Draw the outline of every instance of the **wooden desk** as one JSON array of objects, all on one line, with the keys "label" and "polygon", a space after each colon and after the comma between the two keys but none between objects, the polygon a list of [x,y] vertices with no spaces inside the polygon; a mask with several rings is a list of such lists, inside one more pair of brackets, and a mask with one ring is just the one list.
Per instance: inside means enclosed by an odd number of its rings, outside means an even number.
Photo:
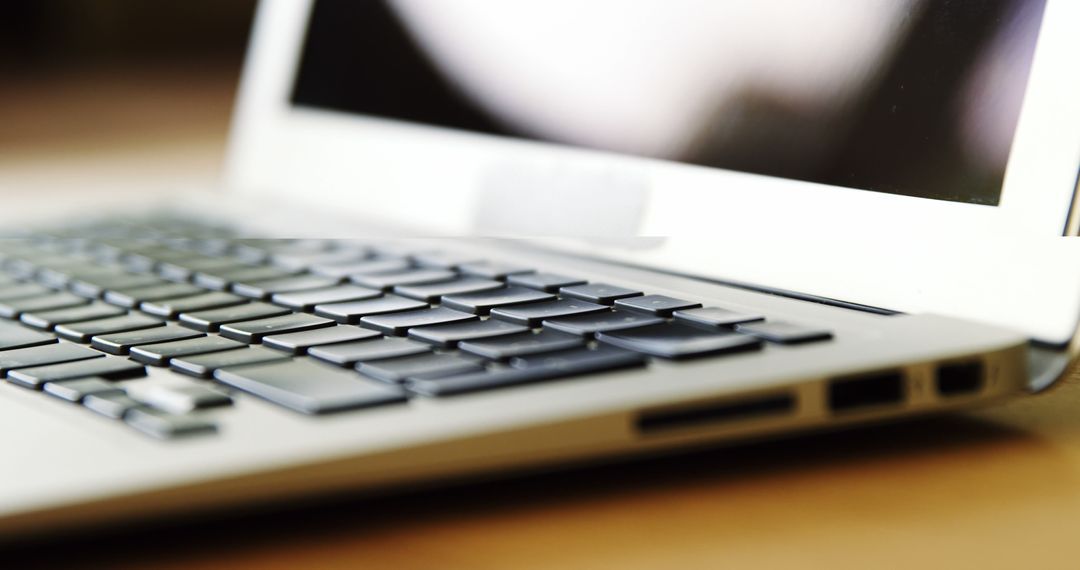
[{"label": "wooden desk", "polygon": [[[188,522],[176,526],[115,533],[78,540],[36,545],[0,556],[0,566],[14,568],[12,561],[126,568],[392,568],[396,570],[442,568],[491,569],[520,568],[600,569],[822,567],[1077,568],[1080,564],[1080,380],[1077,376],[1051,393],[968,415],[638,462],[370,499],[344,498],[317,505]],[[221,150],[221,124],[202,134],[202,143],[152,153],[165,173],[169,162],[190,176],[194,167],[211,179],[217,162],[205,159]],[[0,181],[49,179],[48,173],[25,165],[0,170]]]}]

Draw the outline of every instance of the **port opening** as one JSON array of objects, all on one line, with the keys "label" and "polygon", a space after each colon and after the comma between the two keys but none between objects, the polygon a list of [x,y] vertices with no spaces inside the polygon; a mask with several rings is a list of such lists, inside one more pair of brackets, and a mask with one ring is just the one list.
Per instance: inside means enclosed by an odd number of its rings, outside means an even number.
[{"label": "port opening", "polygon": [[938,367],[936,377],[937,390],[940,395],[948,397],[966,395],[977,393],[984,387],[984,368],[981,362],[969,362],[944,364]]},{"label": "port opening", "polygon": [[794,411],[796,403],[795,397],[790,394],[763,396],[672,410],[662,410],[647,412],[638,417],[636,424],[638,431],[647,435],[674,430],[711,425],[721,425],[735,422],[786,415]]},{"label": "port opening", "polygon": [[904,377],[899,371],[891,371],[867,375],[837,379],[830,382],[828,388],[828,401],[830,409],[835,413],[843,413],[856,411],[866,408],[875,408],[884,406],[899,405],[904,399]]}]

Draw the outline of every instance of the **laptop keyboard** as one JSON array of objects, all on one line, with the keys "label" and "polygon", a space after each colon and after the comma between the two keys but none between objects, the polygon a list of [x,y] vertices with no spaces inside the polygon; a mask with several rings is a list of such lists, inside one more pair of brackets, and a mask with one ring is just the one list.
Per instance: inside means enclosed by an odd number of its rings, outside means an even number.
[{"label": "laptop keyboard", "polygon": [[[833,335],[826,330],[624,287],[446,252],[406,252],[348,241],[237,239],[225,228],[159,218],[149,225],[118,221],[0,242],[0,375],[10,383],[74,403],[158,438],[215,433],[214,418],[201,410],[229,407],[235,398],[250,395],[301,414],[336,413],[404,403],[415,398],[442,398],[647,365],[654,358],[674,360],[711,357],[760,349],[765,343],[792,344],[826,341]],[[146,376],[146,366],[163,367],[200,381],[176,387],[158,386],[128,394],[129,381]]]}]

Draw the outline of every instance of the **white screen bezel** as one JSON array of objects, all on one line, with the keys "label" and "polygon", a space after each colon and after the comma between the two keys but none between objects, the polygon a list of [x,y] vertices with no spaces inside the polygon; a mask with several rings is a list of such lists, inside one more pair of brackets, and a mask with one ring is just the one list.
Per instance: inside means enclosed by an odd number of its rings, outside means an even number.
[{"label": "white screen bezel", "polygon": [[[914,198],[720,170],[353,115],[293,107],[289,99],[312,0],[262,0],[242,85],[228,161],[228,187],[255,196],[272,194],[320,202],[340,213],[351,212],[405,225],[427,235],[461,235],[483,231],[476,219],[477,204],[490,189],[492,170],[507,171],[506,164],[526,164],[528,176],[546,172],[625,172],[647,182],[645,213],[635,224],[639,236],[677,236],[645,255],[609,249],[607,253],[716,278],[748,282],[830,298],[907,311],[931,311],[1007,324],[1050,342],[1066,342],[1076,329],[1079,283],[1066,282],[1052,288],[1065,298],[1028,300],[1019,311],[1002,312],[992,292],[1023,292],[1028,277],[1004,268],[1041,263],[1060,267],[1064,260],[1029,251],[1020,259],[973,257],[962,259],[933,245],[943,240],[1009,236],[1049,238],[1062,235],[1076,187],[1080,150],[1080,82],[1072,61],[1080,46],[1074,23],[1080,21],[1080,2],[1049,0],[999,205],[995,207]],[[959,296],[948,281],[922,273],[935,267],[955,276],[958,271],[989,289],[987,294]],[[776,271],[755,262],[767,253],[770,267],[804,267],[808,258],[825,268],[856,266],[868,277],[858,279],[833,271]],[[919,251],[919,272],[879,252]],[[499,193],[525,192],[512,179],[502,176]],[[598,250],[589,240],[573,240],[570,248]],[[1063,282],[1074,278],[1072,270],[1060,271]]]}]

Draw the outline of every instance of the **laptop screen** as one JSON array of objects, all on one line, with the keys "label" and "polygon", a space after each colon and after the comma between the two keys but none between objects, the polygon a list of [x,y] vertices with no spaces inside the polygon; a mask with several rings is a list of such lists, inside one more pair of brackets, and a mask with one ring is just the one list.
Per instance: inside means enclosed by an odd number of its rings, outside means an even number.
[{"label": "laptop screen", "polygon": [[294,105],[395,119],[490,134],[530,139],[878,192],[997,206],[1046,0],[765,0],[364,0],[315,0],[292,95]]}]

